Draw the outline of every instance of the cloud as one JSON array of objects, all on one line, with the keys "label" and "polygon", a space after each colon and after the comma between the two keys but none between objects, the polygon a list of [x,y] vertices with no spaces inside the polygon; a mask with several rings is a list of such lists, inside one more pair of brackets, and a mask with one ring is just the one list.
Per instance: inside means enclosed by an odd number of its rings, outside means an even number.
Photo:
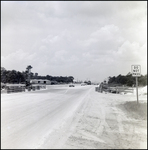
[{"label": "cloud", "polygon": [[131,64],[141,64],[143,69],[141,70],[144,75],[147,71],[147,14],[147,3],[143,1],[99,1],[35,1],[37,2],[29,1],[10,2],[2,1],[1,20],[1,55],[3,67],[10,69],[13,68],[17,70],[22,70],[29,64],[33,66],[32,72],[33,71],[43,75],[49,74],[62,75],[69,75],[69,74],[81,79],[89,77],[98,80],[103,80],[103,78],[112,75],[117,75],[123,73],[125,74],[129,72]]},{"label": "cloud", "polygon": [[121,60],[126,61],[134,61],[136,60],[137,62],[142,60],[145,55],[145,49],[146,51],[145,47],[146,48],[144,45],[140,47],[140,44],[136,42],[130,43],[129,41],[125,41],[118,50],[117,53],[113,53]]},{"label": "cloud", "polygon": [[47,38],[43,39],[42,42],[44,42],[48,44],[49,43],[53,43],[58,42],[59,38],[59,36],[55,35],[57,36],[48,35]]},{"label": "cloud", "polygon": [[4,67],[9,70],[13,69],[18,68],[18,71],[25,71],[26,68],[28,64],[31,64],[33,59],[35,58],[35,54],[29,54],[28,52],[24,52],[24,51],[20,49],[20,50],[14,52],[9,54],[10,55],[0,57],[2,58],[2,66],[6,66]]}]

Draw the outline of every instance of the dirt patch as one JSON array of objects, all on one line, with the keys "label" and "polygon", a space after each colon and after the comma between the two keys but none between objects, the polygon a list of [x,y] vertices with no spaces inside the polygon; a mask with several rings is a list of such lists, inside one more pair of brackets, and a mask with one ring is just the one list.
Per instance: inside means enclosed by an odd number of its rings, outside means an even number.
[{"label": "dirt patch", "polygon": [[126,116],[136,119],[147,120],[147,104],[146,102],[142,103],[139,103],[138,106],[136,101],[129,101],[127,102],[123,103],[125,104],[120,104],[119,107],[120,108],[128,115]]}]

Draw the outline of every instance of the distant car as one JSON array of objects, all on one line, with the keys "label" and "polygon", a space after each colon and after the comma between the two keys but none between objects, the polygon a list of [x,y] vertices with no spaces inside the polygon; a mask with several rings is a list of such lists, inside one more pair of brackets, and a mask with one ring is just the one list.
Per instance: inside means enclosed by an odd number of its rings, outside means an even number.
[{"label": "distant car", "polygon": [[69,87],[76,87],[72,84],[70,84]]},{"label": "distant car", "polygon": [[81,83],[81,86],[85,86],[87,84],[85,83]]}]

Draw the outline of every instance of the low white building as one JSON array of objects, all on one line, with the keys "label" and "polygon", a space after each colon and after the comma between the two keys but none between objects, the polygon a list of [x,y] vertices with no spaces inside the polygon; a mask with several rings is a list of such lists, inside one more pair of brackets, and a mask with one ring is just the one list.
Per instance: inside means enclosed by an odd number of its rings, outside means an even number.
[{"label": "low white building", "polygon": [[30,83],[35,84],[43,84],[50,85],[51,83],[51,81],[50,80],[42,79],[32,79],[31,78]]}]

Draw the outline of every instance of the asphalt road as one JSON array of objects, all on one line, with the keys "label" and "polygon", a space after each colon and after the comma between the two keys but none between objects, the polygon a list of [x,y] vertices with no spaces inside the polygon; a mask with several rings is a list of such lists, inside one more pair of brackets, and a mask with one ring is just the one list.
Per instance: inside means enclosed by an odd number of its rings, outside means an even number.
[{"label": "asphalt road", "polygon": [[36,145],[41,145],[45,137],[49,135],[54,129],[59,128],[64,121],[71,116],[72,116],[75,111],[80,106],[92,87],[93,86],[87,86],[83,87],[79,86],[74,87],[70,87],[66,86],[48,86],[48,90],[41,90],[28,92],[8,94],[3,94],[1,100],[1,148],[15,149],[22,148],[34,148],[39,147]]}]

